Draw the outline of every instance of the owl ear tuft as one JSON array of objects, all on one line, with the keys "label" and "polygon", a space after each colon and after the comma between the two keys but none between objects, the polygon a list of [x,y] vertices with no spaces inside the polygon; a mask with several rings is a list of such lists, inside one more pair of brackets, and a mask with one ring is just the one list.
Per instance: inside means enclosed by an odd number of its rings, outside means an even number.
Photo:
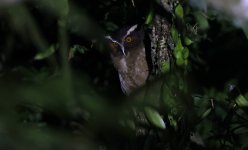
[{"label": "owl ear tuft", "polygon": [[128,35],[134,31],[138,26],[137,24],[134,25],[129,28],[129,31],[128,29],[126,35]]},{"label": "owl ear tuft", "polygon": [[108,40],[112,40],[112,37],[108,35],[103,37]]}]

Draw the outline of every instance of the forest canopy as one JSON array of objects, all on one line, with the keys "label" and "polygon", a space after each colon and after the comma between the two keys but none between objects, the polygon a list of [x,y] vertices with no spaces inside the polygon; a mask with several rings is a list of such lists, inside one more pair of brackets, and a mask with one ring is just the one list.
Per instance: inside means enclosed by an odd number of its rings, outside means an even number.
[{"label": "forest canopy", "polygon": [[[18,150],[45,149],[51,150],[55,149],[130,150],[166,149],[171,150],[185,149],[189,150],[202,149],[247,149],[248,131],[248,20],[248,0],[129,0],[0,0],[0,149]],[[120,68],[120,62],[126,64]],[[111,46],[119,46],[117,50]]]}]

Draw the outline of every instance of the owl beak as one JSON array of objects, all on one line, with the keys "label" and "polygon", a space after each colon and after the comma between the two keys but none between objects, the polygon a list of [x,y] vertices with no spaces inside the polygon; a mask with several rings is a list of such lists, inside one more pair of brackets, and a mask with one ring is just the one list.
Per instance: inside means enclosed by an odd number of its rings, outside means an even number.
[{"label": "owl beak", "polygon": [[122,52],[124,56],[126,56],[125,49],[123,45],[120,45],[121,47]]}]

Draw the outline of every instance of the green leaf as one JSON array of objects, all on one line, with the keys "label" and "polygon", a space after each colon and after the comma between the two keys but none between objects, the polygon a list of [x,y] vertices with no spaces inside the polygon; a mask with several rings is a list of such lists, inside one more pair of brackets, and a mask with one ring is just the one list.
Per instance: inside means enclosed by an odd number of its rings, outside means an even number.
[{"label": "green leaf", "polygon": [[150,25],[152,22],[154,16],[154,12],[152,8],[146,18],[145,24],[148,25]]},{"label": "green leaf", "polygon": [[246,127],[241,127],[237,128],[236,126],[236,129],[234,131],[235,134],[241,134],[248,133],[248,128]]},{"label": "green leaf", "polygon": [[194,42],[188,37],[184,37],[184,42],[186,46],[188,46],[192,44]]},{"label": "green leaf", "polygon": [[189,59],[185,59],[184,61],[184,65],[187,66],[189,61],[187,60]]},{"label": "green leaf", "polygon": [[173,26],[171,29],[171,35],[174,42],[175,43],[177,43],[179,38],[179,34],[175,27]]},{"label": "green leaf", "polygon": [[176,129],[178,128],[177,123],[177,122],[171,114],[168,114],[168,119],[170,123],[170,125]]},{"label": "green leaf", "polygon": [[166,127],[165,123],[159,113],[154,109],[150,107],[146,107],[144,108],[145,112],[146,115],[148,120],[155,126],[162,129],[165,129]]},{"label": "green leaf", "polygon": [[176,64],[179,66],[183,66],[185,64],[185,60],[183,58],[179,58],[176,60]]},{"label": "green leaf", "polygon": [[203,113],[201,117],[202,119],[208,116],[210,113],[212,109],[210,108],[208,109]]},{"label": "green leaf", "polygon": [[135,124],[133,120],[126,120],[126,122],[127,126],[134,130],[135,130]]},{"label": "green leaf", "polygon": [[47,58],[52,55],[55,51],[55,46],[53,45],[51,46],[46,50],[40,52],[35,55],[34,59],[37,60],[41,60]]},{"label": "green leaf", "polygon": [[162,63],[161,67],[162,73],[165,73],[169,71],[170,69],[170,62],[168,61],[166,61]]},{"label": "green leaf", "polygon": [[87,51],[89,50],[84,46],[79,45],[75,45],[69,50],[73,52],[79,51],[78,52],[82,54],[83,54]]},{"label": "green leaf", "polygon": [[89,50],[84,46],[78,45],[74,45],[74,46],[70,48],[69,53],[68,60],[72,59],[73,58],[75,53],[78,52],[82,54],[83,54],[87,51]]},{"label": "green leaf", "polygon": [[184,13],[182,5],[178,4],[176,8],[175,9],[175,14],[178,18],[183,19]]},{"label": "green leaf", "polygon": [[181,39],[178,39],[178,41],[174,50],[174,55],[176,59],[176,63],[179,67],[180,66],[184,64],[183,51],[184,48],[181,42]]},{"label": "green leaf", "polygon": [[177,53],[182,53],[182,52],[184,48],[182,44],[181,39],[178,39],[177,44],[176,42],[176,46],[174,50],[174,55],[178,58],[180,58],[176,56],[179,55],[181,56],[182,55]]},{"label": "green leaf", "polygon": [[188,59],[189,55],[189,49],[186,47],[184,47],[183,52],[182,51],[183,57],[184,59]]},{"label": "green leaf", "polygon": [[194,15],[196,19],[200,29],[203,30],[205,30],[209,28],[209,24],[207,19],[206,16],[203,15],[203,12],[197,11],[199,12],[195,12]]},{"label": "green leaf", "polygon": [[248,101],[243,95],[239,95],[236,99],[236,104],[237,102],[238,106],[243,107],[248,107]]},{"label": "green leaf", "polygon": [[187,65],[188,64],[189,50],[188,48],[183,46],[180,38],[179,38],[176,44],[176,46],[174,50],[174,55],[176,59],[176,64],[179,66]]},{"label": "green leaf", "polygon": [[[180,113],[181,112],[180,108],[181,106],[174,96],[172,91],[170,87],[172,86],[170,85],[171,86],[167,85],[169,84],[163,83],[162,87],[160,88],[162,88],[161,97],[161,101],[163,104],[164,109],[165,107],[165,111],[175,116],[176,115]],[[175,79],[171,77],[168,78],[170,81],[173,80]]]}]

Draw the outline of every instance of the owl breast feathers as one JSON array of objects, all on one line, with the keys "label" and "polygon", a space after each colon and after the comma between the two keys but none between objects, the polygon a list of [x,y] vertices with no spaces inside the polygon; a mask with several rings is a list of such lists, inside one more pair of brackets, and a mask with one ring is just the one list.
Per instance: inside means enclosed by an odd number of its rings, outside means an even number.
[{"label": "owl breast feathers", "polygon": [[115,34],[112,36],[105,36],[108,41],[109,46],[111,50],[110,52],[113,63],[115,67],[119,74],[119,79],[121,84],[121,88],[123,92],[127,95],[128,95],[132,92],[145,84],[148,76],[149,74],[148,64],[147,64],[145,48],[143,40],[144,40],[144,33],[142,29],[141,29],[137,27],[139,26],[135,25],[133,26],[125,27],[121,29]]}]

